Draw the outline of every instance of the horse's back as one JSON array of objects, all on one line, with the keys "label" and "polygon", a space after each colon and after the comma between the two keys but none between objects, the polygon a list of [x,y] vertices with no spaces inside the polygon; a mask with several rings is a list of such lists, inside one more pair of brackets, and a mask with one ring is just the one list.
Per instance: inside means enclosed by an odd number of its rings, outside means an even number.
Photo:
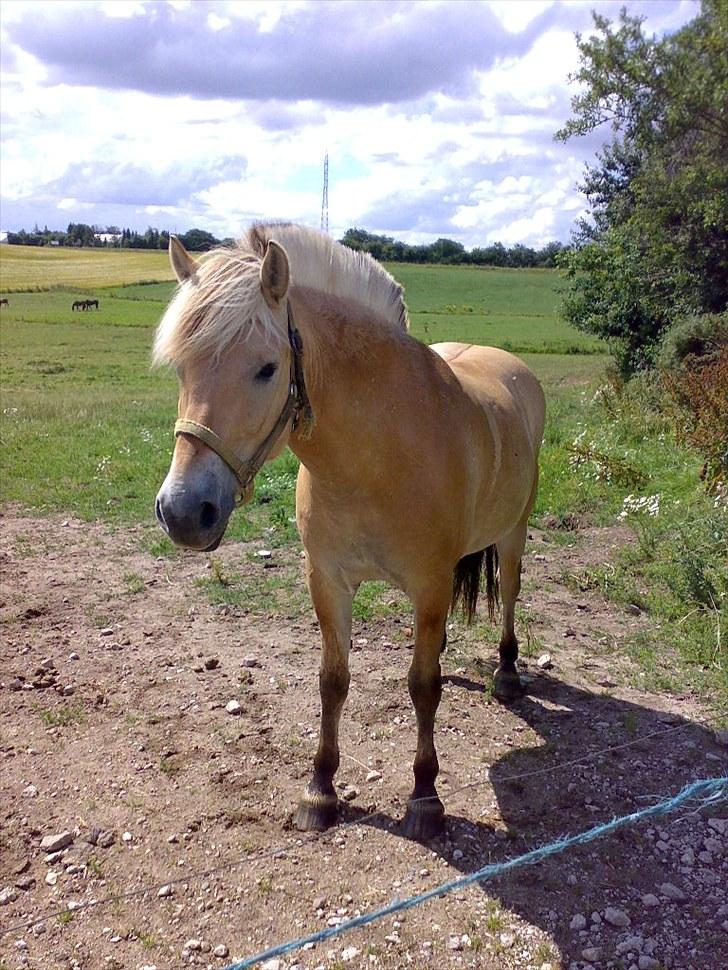
[{"label": "horse's back", "polygon": [[444,342],[431,345],[431,349],[447,363],[468,396],[488,412],[495,415],[500,414],[510,423],[516,415],[523,421],[529,440],[537,456],[543,434],[545,417],[545,398],[540,384],[535,376],[522,360],[512,354],[498,348],[452,342]]}]

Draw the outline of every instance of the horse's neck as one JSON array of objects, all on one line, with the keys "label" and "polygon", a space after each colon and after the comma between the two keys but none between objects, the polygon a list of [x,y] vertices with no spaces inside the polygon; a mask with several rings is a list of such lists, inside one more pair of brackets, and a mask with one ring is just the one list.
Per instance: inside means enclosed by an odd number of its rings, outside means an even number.
[{"label": "horse's neck", "polygon": [[313,473],[320,468],[323,474],[335,477],[355,475],[358,456],[374,448],[382,432],[382,420],[391,403],[398,400],[407,379],[404,373],[412,363],[408,359],[417,345],[404,332],[376,319],[368,318],[365,309],[356,306],[348,315],[336,301],[328,301],[304,292],[304,297],[296,311],[296,318],[304,343],[304,371],[314,415],[314,429],[309,439],[293,434],[291,448]]}]

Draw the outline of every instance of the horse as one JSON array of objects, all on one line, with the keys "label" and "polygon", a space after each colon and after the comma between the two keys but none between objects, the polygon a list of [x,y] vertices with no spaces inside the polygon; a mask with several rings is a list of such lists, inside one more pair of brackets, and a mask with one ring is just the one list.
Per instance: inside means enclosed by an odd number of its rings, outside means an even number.
[{"label": "horse", "polygon": [[158,523],[176,544],[201,552],[217,549],[236,503],[251,499],[256,472],[288,445],[301,461],[296,486],[296,517],[305,552],[305,573],[321,633],[320,675],[321,725],[311,780],[299,800],[293,821],[299,830],[323,830],[336,823],[339,808],[333,780],[339,764],[338,727],[348,690],[353,597],[363,580],[384,579],[404,590],[413,605],[415,641],[407,682],[418,723],[413,786],[401,828],[406,837],[423,841],[443,831],[445,812],[435,784],[439,769],[434,740],[435,715],[441,698],[441,657],[449,612],[458,605],[473,619],[483,571],[491,617],[501,591],[502,633],[493,690],[505,702],[521,694],[514,615],[529,516],[536,498],[539,449],[544,431],[545,401],[539,382],[519,359],[499,349],[450,342],[428,346],[411,337],[402,287],[372,257],[346,248],[314,230],[285,224],[253,226],[235,247],[217,249],[198,263],[173,235],[168,254],[179,285],[156,330],[152,362],[175,366],[179,380],[178,418],[171,466],[155,500]]},{"label": "horse", "polygon": [[0,298],[0,306],[9,306],[9,300],[6,298]]},{"label": "horse", "polygon": [[77,300],[73,302],[72,307],[72,311],[81,310],[86,310],[86,301]]},{"label": "horse", "polygon": [[92,307],[98,310],[99,308],[99,299],[90,299],[85,301],[85,309],[90,310]]}]

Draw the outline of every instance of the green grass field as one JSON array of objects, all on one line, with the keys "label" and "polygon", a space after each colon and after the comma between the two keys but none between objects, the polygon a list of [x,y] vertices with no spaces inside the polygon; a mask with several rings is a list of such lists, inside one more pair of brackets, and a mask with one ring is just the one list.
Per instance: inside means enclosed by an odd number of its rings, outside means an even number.
[{"label": "green grass field", "polygon": [[[628,496],[658,497],[659,516],[628,509],[627,519],[639,541],[618,560],[574,581],[596,586],[619,602],[644,604],[656,620],[653,640],[634,647],[647,665],[665,637],[679,649],[693,674],[726,692],[725,642],[726,622],[720,623],[728,590],[725,550],[728,515],[707,496],[700,478],[701,457],[675,443],[671,429],[647,394],[616,392],[603,382],[609,358],[597,341],[571,330],[559,317],[559,279],[553,272],[399,265],[388,267],[405,286],[414,335],[427,342],[455,339],[495,345],[518,352],[542,380],[547,394],[548,416],[535,521],[552,532],[555,541],[572,541],[581,525],[615,524]],[[153,331],[173,290],[165,254],[121,251],[23,250],[4,245],[0,250],[0,274],[11,305],[0,308],[0,344],[2,476],[0,498],[37,513],[69,513],[115,526],[140,526],[145,547],[172,555],[171,546],[154,524],[152,503],[170,464],[177,395],[173,374],[149,369]],[[234,515],[228,532],[234,539],[264,536],[267,545],[297,543],[292,517],[296,459],[288,452],[259,474],[254,503]],[[72,300],[92,295],[100,300],[99,311],[72,312]]]}]

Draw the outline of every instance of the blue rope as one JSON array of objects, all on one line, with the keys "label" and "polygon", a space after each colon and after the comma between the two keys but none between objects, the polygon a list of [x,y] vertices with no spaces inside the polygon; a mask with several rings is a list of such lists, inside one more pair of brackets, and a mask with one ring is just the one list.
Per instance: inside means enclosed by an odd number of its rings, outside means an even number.
[{"label": "blue rope", "polygon": [[223,970],[245,970],[265,960],[292,952],[310,943],[318,943],[352,930],[375,922],[387,916],[413,908],[427,901],[473,884],[483,882],[516,868],[533,864],[573,846],[585,844],[646,818],[669,814],[690,799],[702,798],[705,805],[728,801],[728,776],[697,781],[687,786],[674,797],[666,799],[648,808],[603,823],[577,835],[563,838],[505,862],[491,864],[455,880],[440,885],[423,893],[401,900],[396,900],[381,908],[355,917],[343,923],[273,947],[228,966]]}]

